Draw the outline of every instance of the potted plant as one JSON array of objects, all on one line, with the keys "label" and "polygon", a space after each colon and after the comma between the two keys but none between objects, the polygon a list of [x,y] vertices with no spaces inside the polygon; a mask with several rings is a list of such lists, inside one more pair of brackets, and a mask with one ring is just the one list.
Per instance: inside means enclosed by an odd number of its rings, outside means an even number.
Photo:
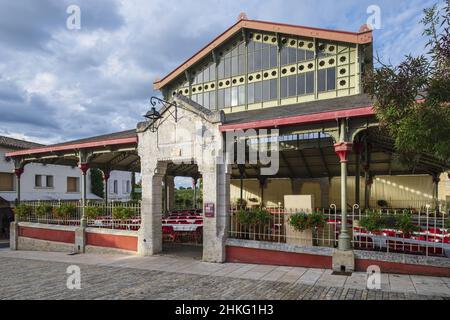
[{"label": "potted plant", "polygon": [[44,218],[51,214],[52,212],[52,206],[49,204],[43,203],[45,204],[41,204],[37,207],[36,208],[35,213],[38,218],[38,220],[39,222],[39,219]]},{"label": "potted plant", "polygon": [[76,212],[76,207],[74,204],[68,203],[63,203],[58,207],[54,208],[53,211],[54,216],[58,219],[66,219],[75,216]]},{"label": "potted plant", "polygon": [[253,214],[254,216],[254,221],[255,223],[263,226],[267,225],[270,221],[271,216],[270,212],[263,208],[258,208],[260,209],[256,209]]},{"label": "potted plant", "polygon": [[134,216],[134,212],[131,208],[123,207],[115,207],[113,210],[112,215],[114,219],[122,220],[126,220],[131,218]]},{"label": "potted plant", "polygon": [[300,231],[305,231],[309,226],[308,215],[305,213],[301,212],[299,213],[295,213],[291,215],[289,219],[289,223],[295,230]]},{"label": "potted plant", "polygon": [[310,214],[302,213],[297,213],[292,215],[289,220],[289,224],[294,227],[294,229],[301,232],[311,228],[312,235],[313,245],[317,245],[318,231],[323,228],[326,224],[326,220],[325,215],[319,211],[315,211]]},{"label": "potted plant", "polygon": [[419,228],[413,222],[410,214],[404,213],[403,214],[396,216],[396,228],[401,231],[405,237],[410,237],[413,232],[418,231]]},{"label": "potted plant", "polygon": [[364,217],[362,217],[359,223],[361,227],[365,229],[370,232],[375,233],[380,232],[385,226],[385,220],[381,215],[376,213],[377,212],[369,212],[371,213],[367,213]]},{"label": "potted plant", "polygon": [[22,218],[23,218],[31,215],[32,211],[32,207],[25,204],[20,204],[12,210],[17,217]]},{"label": "potted plant", "polygon": [[96,206],[90,206],[85,208],[85,217],[88,219],[94,220],[96,219],[104,214],[104,211],[102,207]]}]

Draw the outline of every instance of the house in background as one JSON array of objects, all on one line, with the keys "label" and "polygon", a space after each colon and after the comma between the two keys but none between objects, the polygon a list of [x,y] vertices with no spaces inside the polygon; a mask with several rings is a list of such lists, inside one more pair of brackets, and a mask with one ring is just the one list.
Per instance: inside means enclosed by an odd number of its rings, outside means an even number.
[{"label": "house in background", "polygon": [[[21,179],[21,200],[29,201],[32,200],[77,200],[81,198],[80,186],[81,172],[79,168],[75,167],[47,164],[32,163],[27,165]],[[14,174],[14,163],[4,155],[8,152],[26,149],[43,147],[44,145],[3,136],[0,136],[0,197],[11,202],[16,199],[16,180]],[[108,199],[122,201],[131,200],[131,172],[113,171],[110,176],[108,190]],[[90,191],[91,182],[91,178],[89,173],[87,179],[89,188],[87,194],[87,199],[101,199]]]}]

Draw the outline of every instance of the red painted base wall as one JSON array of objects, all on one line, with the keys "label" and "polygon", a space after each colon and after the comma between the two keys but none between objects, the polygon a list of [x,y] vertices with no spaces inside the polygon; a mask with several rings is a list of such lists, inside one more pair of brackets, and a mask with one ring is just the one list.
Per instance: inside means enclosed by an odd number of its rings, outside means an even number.
[{"label": "red painted base wall", "polygon": [[[269,250],[230,246],[226,246],[226,256],[227,262],[246,263],[274,265],[317,268],[332,269],[332,256],[327,256],[315,255]],[[380,266],[381,272],[389,273],[436,276],[443,276],[450,277],[450,268],[432,266],[408,264],[393,262],[362,259],[355,259],[355,267],[356,271],[366,272],[368,267],[372,265]]]},{"label": "red painted base wall", "polygon": [[29,238],[40,240],[52,241],[56,242],[69,243],[73,244],[75,241],[75,233],[72,231],[57,230],[37,228],[25,227],[20,226],[19,229],[19,236]]},{"label": "red painted base wall", "polygon": [[133,236],[127,236],[108,234],[104,234],[92,233],[86,232],[86,241],[87,245],[102,247],[112,248],[125,250],[132,251],[137,251],[137,246],[138,238]]},{"label": "red painted base wall", "polygon": [[370,260],[356,259],[355,263],[355,267],[356,271],[361,271],[365,272],[370,265],[376,265],[380,267],[382,273],[386,273],[409,274],[416,275],[437,276],[441,276],[450,277],[450,268],[432,266],[420,265],[407,264],[392,262],[384,261]]},{"label": "red painted base wall", "polygon": [[322,268],[331,269],[332,265],[332,257],[326,256],[307,254],[268,250],[231,246],[226,246],[226,258],[227,262],[247,263],[289,266],[296,266],[316,268]]}]

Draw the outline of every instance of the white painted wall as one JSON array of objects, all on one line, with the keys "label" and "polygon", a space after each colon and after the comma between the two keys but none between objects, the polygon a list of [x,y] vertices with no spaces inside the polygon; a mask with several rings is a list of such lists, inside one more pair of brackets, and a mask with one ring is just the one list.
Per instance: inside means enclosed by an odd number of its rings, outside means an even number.
[{"label": "white painted wall", "polygon": [[[78,200],[81,196],[81,192],[71,193],[67,192],[67,177],[79,177],[81,182],[81,172],[79,168],[66,166],[55,165],[27,164],[21,179],[21,199],[25,201],[28,200]],[[130,200],[130,194],[126,187],[128,181],[131,189],[131,172],[113,171],[110,175],[110,184],[117,180],[118,188],[117,193],[113,193],[114,189],[110,189],[108,197],[115,200]],[[0,146],[0,172],[12,173],[14,170],[14,165],[12,161],[7,162],[5,158],[5,153],[9,152],[14,150]],[[53,176],[53,188],[35,187],[35,175],[48,175]],[[13,201],[17,198],[16,191],[11,192],[0,192],[0,197],[9,201]],[[90,192],[90,175],[88,174],[87,180],[88,190],[87,199],[98,199],[100,198]],[[16,181],[14,178],[14,189],[16,190]]]}]

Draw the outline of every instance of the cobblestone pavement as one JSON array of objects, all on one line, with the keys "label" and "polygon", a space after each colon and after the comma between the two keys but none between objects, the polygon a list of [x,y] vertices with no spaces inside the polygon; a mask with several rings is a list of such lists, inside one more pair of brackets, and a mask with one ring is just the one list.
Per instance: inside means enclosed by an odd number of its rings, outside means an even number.
[{"label": "cobblestone pavement", "polygon": [[[418,294],[412,290],[404,290],[400,292],[382,290],[374,291],[339,284],[339,276],[333,276],[320,269],[306,269],[304,273],[309,273],[309,279],[314,279],[314,273],[323,275],[315,281],[293,281],[298,275],[295,268],[249,265],[226,264],[222,265],[204,264],[205,267],[222,266],[211,274],[202,274],[196,265],[199,274],[182,272],[198,263],[182,259],[169,270],[164,271],[162,261],[168,261],[174,258],[156,257],[153,261],[155,269],[159,265],[161,270],[149,270],[137,267],[139,262],[148,264],[151,260],[135,257],[113,257],[89,255],[69,256],[65,254],[14,252],[3,249],[0,253],[0,266],[2,273],[0,280],[0,299],[175,299],[195,300],[200,299],[267,299],[344,300],[417,299],[425,300],[432,299],[450,299],[446,294]],[[81,290],[69,290],[66,286],[67,277],[66,268],[74,263],[81,268]],[[126,267],[124,261],[130,265],[130,258],[134,261],[135,267]],[[238,270],[242,270],[240,274],[232,274]],[[426,277],[422,277],[422,283],[426,282]],[[272,280],[266,280],[271,273]],[[281,274],[280,268],[287,271]],[[257,275],[266,274],[265,278]],[[247,273],[251,276],[241,276]],[[112,266],[112,259],[116,265]],[[276,274],[277,269],[281,275]]]}]

